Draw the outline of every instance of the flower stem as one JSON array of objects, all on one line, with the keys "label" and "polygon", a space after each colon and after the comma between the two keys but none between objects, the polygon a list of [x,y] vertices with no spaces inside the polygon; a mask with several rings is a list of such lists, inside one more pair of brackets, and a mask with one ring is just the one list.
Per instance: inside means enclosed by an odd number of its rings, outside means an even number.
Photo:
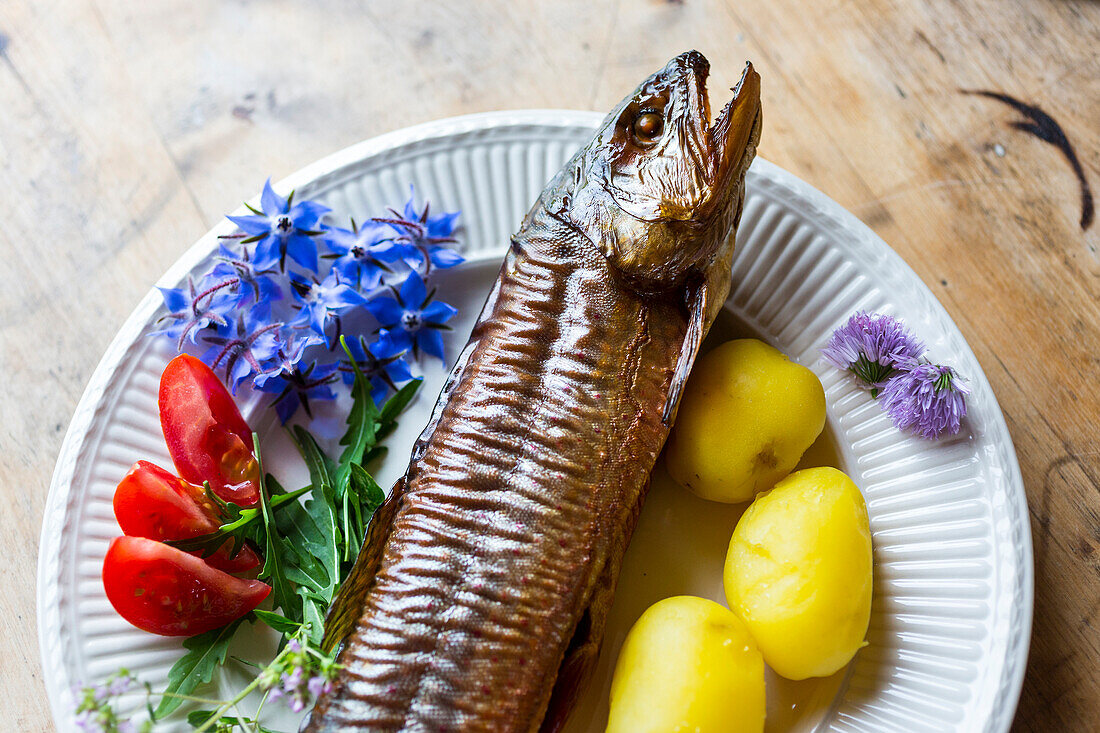
[{"label": "flower stem", "polygon": [[[221,717],[258,687],[263,677],[263,672],[261,672],[244,688],[232,699],[221,704],[213,713],[194,733],[203,733],[203,731],[209,730]],[[288,653],[288,649],[284,648],[284,650],[277,655],[267,667],[272,667],[278,664]]]}]

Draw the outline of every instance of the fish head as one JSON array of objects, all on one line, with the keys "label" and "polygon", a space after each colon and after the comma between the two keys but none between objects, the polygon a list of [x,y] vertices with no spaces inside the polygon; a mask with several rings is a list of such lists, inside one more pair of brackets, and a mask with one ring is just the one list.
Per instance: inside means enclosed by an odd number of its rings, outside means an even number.
[{"label": "fish head", "polygon": [[662,291],[679,285],[692,272],[704,272],[726,246],[729,233],[741,213],[745,172],[755,154],[761,123],[758,75],[748,63],[730,101],[712,122],[706,83],[710,63],[699,52],[693,51],[679,55],[643,82],[609,114],[591,142],[566,167],[568,195],[563,206],[571,223],[600,248],[616,271],[640,290]]}]

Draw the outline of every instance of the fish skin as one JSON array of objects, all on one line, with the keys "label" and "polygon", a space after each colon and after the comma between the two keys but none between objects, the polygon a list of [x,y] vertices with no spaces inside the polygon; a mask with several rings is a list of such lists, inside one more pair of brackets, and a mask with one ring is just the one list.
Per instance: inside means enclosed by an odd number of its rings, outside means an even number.
[{"label": "fish skin", "polygon": [[[325,644],[345,640],[332,689],[321,696],[305,726],[306,731],[554,731],[560,729],[596,658],[616,578],[682,386],[703,335],[728,292],[734,228],[743,204],[743,180],[760,135],[759,79],[749,66],[735,96],[710,127],[705,58],[693,51],[675,58],[618,105],[599,130],[546,187],[515,236],[486,304],[414,450],[408,471],[375,516],[359,558],[327,620]],[[631,134],[632,119],[650,107],[662,111],[665,131],[658,142],[644,145]]]}]

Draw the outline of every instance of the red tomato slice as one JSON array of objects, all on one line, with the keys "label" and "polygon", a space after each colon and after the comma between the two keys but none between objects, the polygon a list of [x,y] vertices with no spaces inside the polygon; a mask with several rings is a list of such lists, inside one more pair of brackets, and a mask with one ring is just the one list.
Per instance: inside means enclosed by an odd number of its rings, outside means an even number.
[{"label": "red tomato slice", "polygon": [[[140,461],[135,464],[118,485],[114,495],[113,505],[116,518],[124,534],[156,540],[179,540],[192,538],[215,531],[219,525],[217,510],[202,489],[147,461]],[[246,544],[235,557],[230,557],[232,542],[228,541],[205,561],[211,566],[230,573],[238,573],[253,569],[261,563],[256,552]]]},{"label": "red tomato slice", "polygon": [[211,369],[191,355],[181,354],[167,365],[161,377],[158,400],[162,427],[168,448],[179,475],[189,482],[200,485],[207,480],[219,498],[247,507],[258,503],[259,476],[251,430],[241,415],[229,392]]},{"label": "red tomato slice", "polygon": [[218,628],[250,612],[271,593],[271,586],[257,580],[240,579],[211,567],[200,559],[157,541],[138,537],[119,537],[112,540],[104,559],[103,580],[107,597],[118,613],[134,626],[152,633],[169,636],[189,636]]}]

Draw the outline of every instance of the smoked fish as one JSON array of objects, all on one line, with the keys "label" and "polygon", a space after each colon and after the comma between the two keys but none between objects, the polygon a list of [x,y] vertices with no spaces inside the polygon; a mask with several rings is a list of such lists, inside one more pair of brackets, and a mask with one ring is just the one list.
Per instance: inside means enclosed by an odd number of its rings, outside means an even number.
[{"label": "smoked fish", "polygon": [[705,83],[710,64],[695,51],[677,56],[624,99],[546,187],[512,239],[497,281],[414,449],[407,472],[372,519],[363,548],[329,615],[324,643],[329,649],[343,641],[338,679],[320,698],[304,727],[309,731],[559,731],[596,658],[621,562],[643,503],[651,471],[666,439],[682,388],[703,338],[729,291],[735,228],[743,210],[745,173],[755,155],[761,127],[759,76],[748,64],[731,100],[712,121]]}]

